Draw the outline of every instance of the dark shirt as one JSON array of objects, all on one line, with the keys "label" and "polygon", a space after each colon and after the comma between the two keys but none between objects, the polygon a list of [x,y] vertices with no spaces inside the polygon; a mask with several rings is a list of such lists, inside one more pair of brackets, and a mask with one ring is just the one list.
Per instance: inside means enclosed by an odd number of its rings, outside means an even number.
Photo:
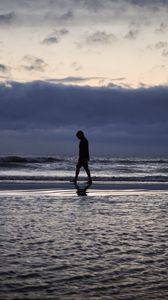
[{"label": "dark shirt", "polygon": [[84,160],[85,160],[89,161],[90,157],[89,159],[89,149],[88,140],[85,138],[84,138],[80,141],[79,146],[79,159]]}]

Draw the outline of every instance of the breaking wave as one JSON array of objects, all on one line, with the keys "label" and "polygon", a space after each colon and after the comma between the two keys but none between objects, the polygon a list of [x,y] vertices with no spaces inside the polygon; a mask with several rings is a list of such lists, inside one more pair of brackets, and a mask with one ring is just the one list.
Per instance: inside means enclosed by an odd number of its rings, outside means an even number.
[{"label": "breaking wave", "polygon": [[4,157],[0,157],[0,165],[4,165],[9,166],[7,165],[11,166],[13,164],[26,164],[43,163],[52,163],[61,162],[65,161],[65,159],[57,157],[47,156],[43,157],[33,157],[13,156],[2,156]]},{"label": "breaking wave", "polygon": [[[149,158],[120,158],[98,157],[92,157],[90,164],[91,172],[94,181],[105,182],[116,182],[114,181],[123,182],[168,182],[168,158],[155,158],[157,159]],[[13,155],[9,156],[0,156],[0,180],[3,181],[5,180],[22,181],[26,180],[31,181],[69,181],[73,178],[76,164],[76,157],[47,156],[20,156]],[[82,173],[80,175],[81,180],[86,180],[86,177],[82,177]]]}]

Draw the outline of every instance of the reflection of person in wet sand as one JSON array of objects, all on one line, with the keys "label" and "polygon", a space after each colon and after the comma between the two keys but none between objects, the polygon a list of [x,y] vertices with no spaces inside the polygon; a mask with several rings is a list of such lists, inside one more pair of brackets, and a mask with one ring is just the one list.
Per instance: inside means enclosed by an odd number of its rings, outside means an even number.
[{"label": "reflection of person in wet sand", "polygon": [[88,141],[85,136],[83,132],[81,130],[77,132],[76,135],[80,141],[79,146],[79,157],[78,162],[76,166],[76,171],[74,181],[75,184],[77,182],[79,173],[82,166],[84,168],[87,174],[88,178],[88,183],[91,184],[92,182],[92,181],[89,168],[88,166],[88,162],[90,158],[89,157],[89,146]]},{"label": "reflection of person in wet sand", "polygon": [[76,191],[77,195],[80,196],[87,196],[87,191],[91,185],[91,182],[90,184],[88,183],[85,187],[81,187],[76,184],[78,183],[75,183]]}]

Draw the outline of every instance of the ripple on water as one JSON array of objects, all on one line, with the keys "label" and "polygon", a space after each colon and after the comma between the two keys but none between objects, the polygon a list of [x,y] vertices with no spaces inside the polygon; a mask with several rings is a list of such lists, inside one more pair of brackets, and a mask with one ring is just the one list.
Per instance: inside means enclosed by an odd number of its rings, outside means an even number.
[{"label": "ripple on water", "polygon": [[4,196],[0,202],[1,226],[1,246],[0,253],[1,257],[0,266],[1,288],[0,299],[6,300],[21,299],[29,300],[44,299],[88,299],[130,299],[161,300],[168,299],[168,281],[167,277],[168,261],[167,249],[168,231],[168,220],[167,216],[168,210],[167,199],[165,194],[157,192],[152,194],[148,193],[141,195],[94,195],[82,198],[71,195],[65,199],[59,195],[33,194]]}]

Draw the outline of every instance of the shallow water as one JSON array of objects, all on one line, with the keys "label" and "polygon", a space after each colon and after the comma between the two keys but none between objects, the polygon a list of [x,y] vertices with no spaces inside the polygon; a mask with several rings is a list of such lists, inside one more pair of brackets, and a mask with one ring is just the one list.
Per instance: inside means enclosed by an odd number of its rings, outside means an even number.
[{"label": "shallow water", "polygon": [[32,299],[66,299],[125,299],[161,300],[168,299],[168,217],[168,192],[164,191],[130,192],[110,192],[92,191],[88,192],[88,196],[78,197],[74,191],[56,191],[5,192],[0,194],[1,244],[0,251],[0,276],[1,280],[0,299]]}]

